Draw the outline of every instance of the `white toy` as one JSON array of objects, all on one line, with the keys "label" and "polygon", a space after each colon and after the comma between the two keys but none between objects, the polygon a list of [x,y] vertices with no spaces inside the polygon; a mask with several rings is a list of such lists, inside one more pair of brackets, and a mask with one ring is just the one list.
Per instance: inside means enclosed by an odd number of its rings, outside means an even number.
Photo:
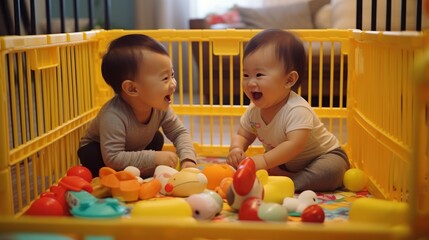
[{"label": "white toy", "polygon": [[161,189],[160,193],[164,195],[167,195],[167,192],[165,191],[165,187],[167,184],[171,176],[179,172],[175,169],[168,166],[162,165],[160,165],[155,168],[154,177],[152,178],[158,179],[161,183]]},{"label": "white toy", "polygon": [[283,206],[289,211],[287,212],[295,212],[302,213],[305,208],[311,205],[317,204],[317,196],[315,192],[310,190],[306,190],[299,194],[300,195],[296,198],[292,198],[288,197],[284,198],[283,202]]},{"label": "white toy", "polygon": [[137,167],[131,166],[126,167],[123,171],[125,171],[129,172],[135,176],[136,176],[136,178],[138,182],[138,183],[142,184],[144,181],[140,176],[140,171]]},{"label": "white toy", "polygon": [[215,216],[219,215],[222,210],[223,206],[223,201],[219,194],[211,190],[206,190],[201,193],[193,194],[186,198],[185,199],[189,204],[191,206],[194,218],[198,220],[212,220]]},{"label": "white toy", "polygon": [[254,197],[259,199],[263,199],[264,193],[264,187],[257,177],[256,174],[256,167],[254,162],[251,158],[247,157],[241,161],[236,171],[233,176],[233,181],[227,193],[227,201],[232,210],[238,211],[241,207],[242,203],[248,198]]}]

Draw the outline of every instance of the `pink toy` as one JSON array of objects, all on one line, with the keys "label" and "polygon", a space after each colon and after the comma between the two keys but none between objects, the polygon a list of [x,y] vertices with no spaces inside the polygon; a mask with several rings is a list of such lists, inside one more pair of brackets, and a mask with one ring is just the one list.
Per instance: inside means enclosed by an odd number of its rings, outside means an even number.
[{"label": "pink toy", "polygon": [[261,199],[255,197],[252,197],[245,199],[241,206],[238,215],[238,220],[259,221],[286,221],[288,217],[288,213],[286,209],[279,204],[275,203],[266,203]]},{"label": "pink toy", "polygon": [[171,176],[164,188],[166,195],[180,197],[187,197],[193,194],[199,193],[203,192],[206,188],[207,184],[207,179],[205,175],[201,173],[201,171],[197,168],[185,168],[177,173]]},{"label": "pink toy", "polygon": [[233,210],[239,210],[244,200],[251,197],[255,197],[263,200],[264,189],[262,185],[256,175],[256,167],[254,162],[251,158],[247,157],[240,163],[233,177],[233,181],[231,186],[228,191],[227,196],[227,201],[230,206]]}]

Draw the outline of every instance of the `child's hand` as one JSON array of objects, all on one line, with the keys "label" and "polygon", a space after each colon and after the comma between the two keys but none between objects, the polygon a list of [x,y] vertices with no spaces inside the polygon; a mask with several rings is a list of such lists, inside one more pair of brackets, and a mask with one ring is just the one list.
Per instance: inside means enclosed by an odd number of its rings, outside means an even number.
[{"label": "child's hand", "polygon": [[243,150],[240,148],[234,148],[232,149],[231,149],[227,157],[227,163],[235,168],[237,168],[240,162],[245,158],[245,154]]},{"label": "child's hand", "polygon": [[182,161],[181,164],[181,168],[184,169],[182,168],[187,168],[191,167],[195,168],[197,167],[195,163],[193,163],[195,162],[189,159],[186,159]]},{"label": "child's hand", "polygon": [[165,165],[174,168],[176,168],[177,165],[179,160],[177,156],[174,152],[168,151],[156,151],[155,154],[155,162],[157,166],[160,165]]}]

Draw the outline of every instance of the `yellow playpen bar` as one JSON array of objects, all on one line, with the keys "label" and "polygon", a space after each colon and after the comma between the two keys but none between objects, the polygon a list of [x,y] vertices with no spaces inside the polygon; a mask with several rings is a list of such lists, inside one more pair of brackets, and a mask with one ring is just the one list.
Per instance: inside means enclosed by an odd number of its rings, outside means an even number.
[{"label": "yellow playpen bar", "polygon": [[[348,106],[348,150],[353,165],[365,171],[371,180],[369,191],[377,197],[394,201],[400,201],[409,203],[409,218],[411,229],[420,236],[429,236],[429,113],[428,62],[429,40],[427,32],[423,33],[407,32],[400,33],[380,32],[356,32],[351,44],[350,60]],[[425,66],[418,69],[414,67],[419,64]]]},{"label": "yellow playpen bar", "polygon": [[[103,81],[100,72],[100,59],[110,41],[122,35],[133,33],[147,34],[162,42],[167,48],[174,63],[178,84],[173,107],[190,131],[199,156],[226,156],[229,141],[246,106],[241,88],[238,101],[233,98],[235,82],[242,80],[233,73],[235,61],[241,61],[244,44],[259,30],[169,30],[129,31],[115,30],[39,36],[14,36],[1,38],[0,81],[0,127],[9,130],[0,132],[0,232],[7,231],[56,232],[79,238],[85,235],[106,235],[121,239],[140,238],[143,231],[147,237],[170,239],[180,236],[191,238],[277,239],[288,237],[311,239],[316,237],[379,238],[407,238],[427,233],[424,229],[428,229],[428,202],[427,129],[427,103],[417,106],[411,83],[414,63],[422,54],[429,38],[422,33],[412,34],[357,32],[346,30],[293,30],[303,39],[309,56],[308,65],[307,90],[298,89],[298,93],[305,95],[325,124],[338,137],[349,153],[352,164],[362,169],[369,175],[371,182],[370,190],[375,196],[393,201],[409,202],[409,219],[404,226],[391,226],[385,223],[360,223],[352,222],[320,225],[268,224],[243,223],[231,224],[190,223],[177,220],[138,220],[129,219],[98,221],[64,218],[40,218],[20,217],[33,200],[61,178],[69,167],[78,164],[76,153],[78,142],[88,123],[95,115],[102,104],[111,97],[112,93]],[[318,77],[313,77],[314,69],[314,60],[318,60]],[[263,150],[259,145],[249,150],[250,155]],[[417,144],[422,150],[412,158]],[[342,98],[347,90],[347,106]],[[341,76],[334,76],[339,65]],[[413,126],[419,141],[414,141]],[[349,74],[343,74],[347,64]],[[229,86],[229,91],[224,91],[224,86]],[[333,98],[337,90],[339,98]],[[170,143],[165,149],[173,149]],[[322,88],[326,84],[329,90]],[[221,96],[215,101],[215,95]],[[208,82],[204,80],[207,73]]]}]

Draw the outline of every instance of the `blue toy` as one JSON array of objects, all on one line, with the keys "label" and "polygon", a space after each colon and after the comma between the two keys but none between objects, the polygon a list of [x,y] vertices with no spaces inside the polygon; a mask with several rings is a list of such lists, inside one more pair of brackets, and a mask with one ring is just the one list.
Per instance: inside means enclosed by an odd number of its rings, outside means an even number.
[{"label": "blue toy", "polygon": [[81,191],[77,192],[73,191],[68,191],[66,194],[66,199],[68,204],[71,209],[70,212],[73,216],[85,218],[115,218],[123,216],[129,212],[128,208],[120,203],[117,199],[113,198],[98,199],[89,193],[85,191]]}]

